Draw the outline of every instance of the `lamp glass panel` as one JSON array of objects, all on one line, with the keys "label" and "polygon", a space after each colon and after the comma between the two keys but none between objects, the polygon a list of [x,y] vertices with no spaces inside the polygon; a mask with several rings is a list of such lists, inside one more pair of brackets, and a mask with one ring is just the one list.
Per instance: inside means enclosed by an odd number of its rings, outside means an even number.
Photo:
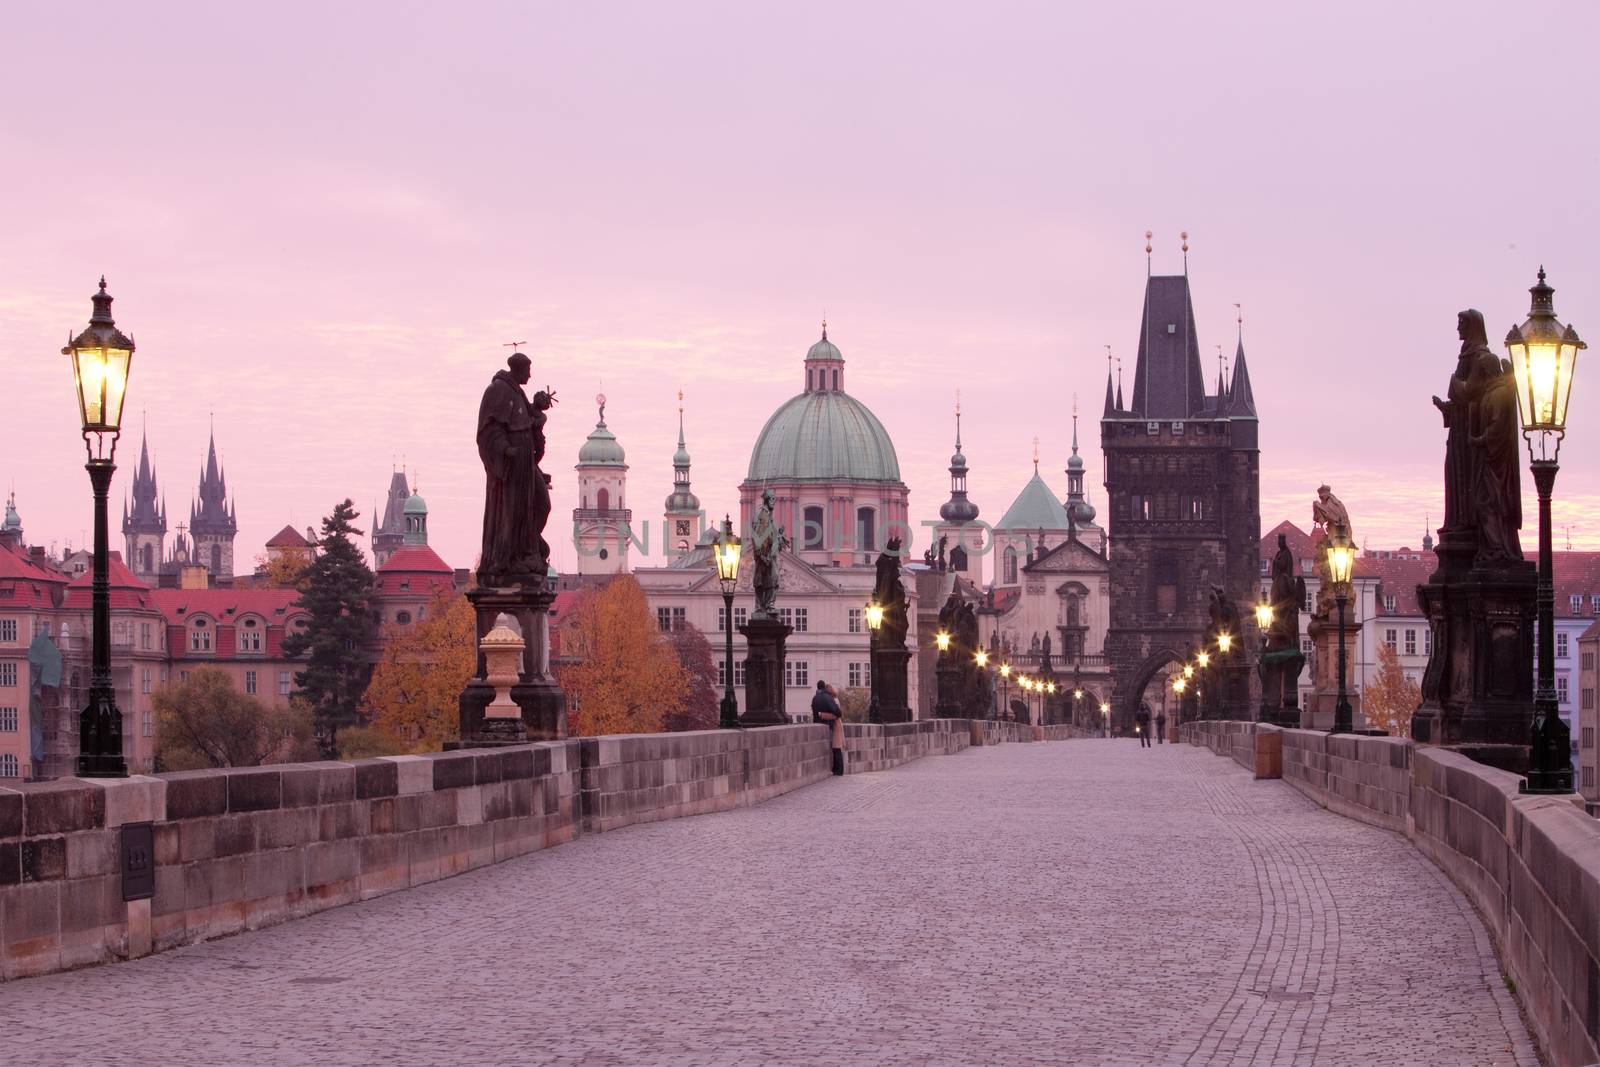
[{"label": "lamp glass panel", "polygon": [[115,431],[119,430],[132,351],[118,348],[102,349],[104,361],[104,404],[103,415],[106,428]]},{"label": "lamp glass panel", "polygon": [[82,425],[85,430],[91,430],[103,425],[103,402],[105,371],[103,350],[96,348],[74,348],[72,352]]},{"label": "lamp glass panel", "polygon": [[1554,421],[1556,429],[1564,429],[1572,381],[1578,349],[1576,344],[1569,341],[1560,345],[1557,362],[1557,376],[1554,404]]}]

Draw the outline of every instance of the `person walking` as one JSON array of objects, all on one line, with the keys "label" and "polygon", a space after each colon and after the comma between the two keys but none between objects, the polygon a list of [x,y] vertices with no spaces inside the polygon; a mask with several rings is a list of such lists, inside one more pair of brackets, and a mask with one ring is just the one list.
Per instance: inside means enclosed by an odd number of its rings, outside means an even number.
[{"label": "person walking", "polygon": [[1158,739],[1158,743],[1164,744],[1167,724],[1167,717],[1164,708],[1158,711],[1155,718],[1156,728],[1156,735]]},{"label": "person walking", "polygon": [[1141,703],[1136,715],[1136,732],[1138,733],[1141,747],[1151,747],[1151,742],[1150,738],[1152,719],[1150,710],[1147,704]]},{"label": "person walking", "polygon": [[832,758],[832,773],[836,776],[845,775],[844,728],[842,709],[838,702],[836,690],[825,681],[819,680],[812,704],[814,720],[830,726],[830,738]]}]

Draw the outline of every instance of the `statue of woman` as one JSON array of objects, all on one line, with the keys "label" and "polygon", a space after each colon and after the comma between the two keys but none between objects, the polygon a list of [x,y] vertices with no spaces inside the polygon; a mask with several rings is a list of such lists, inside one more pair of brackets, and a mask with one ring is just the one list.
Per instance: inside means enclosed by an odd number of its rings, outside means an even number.
[{"label": "statue of woman", "polygon": [[1483,314],[1473,308],[1458,313],[1458,335],[1462,343],[1456,368],[1449,381],[1446,400],[1434,395],[1433,402],[1440,411],[1447,431],[1445,473],[1445,503],[1444,530],[1469,530],[1477,526],[1478,518],[1473,498],[1478,485],[1477,460],[1471,438],[1476,429],[1477,404],[1483,387],[1482,370],[1491,360],[1498,369],[1498,361],[1488,346]]}]

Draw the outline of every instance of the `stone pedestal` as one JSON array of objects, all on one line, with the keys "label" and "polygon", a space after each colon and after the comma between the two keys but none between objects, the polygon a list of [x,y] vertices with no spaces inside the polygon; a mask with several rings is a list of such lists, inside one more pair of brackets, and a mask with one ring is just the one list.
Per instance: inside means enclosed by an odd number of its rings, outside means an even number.
[{"label": "stone pedestal", "polygon": [[[551,674],[549,659],[549,608],[555,595],[544,588],[478,588],[465,593],[476,613],[476,634],[480,645],[475,676],[468,682],[459,700],[461,739],[446,748],[482,747],[561,739],[567,736],[566,698]],[[485,716],[485,711],[495,699],[495,687],[489,680],[481,643],[502,613],[515,621],[524,643],[517,683],[510,688],[510,698],[521,711],[520,720]]]},{"label": "stone pedestal", "polygon": [[1258,716],[1260,722],[1282,727],[1299,728],[1301,719],[1297,695],[1297,682],[1305,664],[1305,655],[1297,649],[1284,649],[1261,654],[1258,669],[1263,687]]},{"label": "stone pedestal", "polygon": [[777,620],[757,616],[738,628],[747,641],[747,655],[745,663],[746,692],[745,709],[739,720],[742,726],[753,727],[790,724],[786,710],[785,667],[785,641],[793,629]]},{"label": "stone pedestal", "polygon": [[872,693],[877,703],[877,721],[884,723],[910,722],[913,718],[909,702],[908,665],[912,654],[909,649],[901,648],[874,648],[871,653]]},{"label": "stone pedestal", "polygon": [[[1327,618],[1313,617],[1306,628],[1315,648],[1312,660],[1312,692],[1305,707],[1301,711],[1299,724],[1302,728],[1327,731],[1333,728],[1338,698],[1338,670],[1339,626],[1336,614]],[[1355,659],[1360,640],[1361,627],[1349,617],[1354,613],[1347,608],[1344,636],[1346,655],[1346,694],[1353,711],[1352,718],[1353,728],[1358,731],[1365,729],[1366,721],[1362,712],[1359,694],[1355,690]]]},{"label": "stone pedestal", "polygon": [[962,718],[967,716],[960,699],[961,679],[961,670],[950,662],[951,656],[941,655],[935,671],[936,683],[936,701],[933,714],[937,718]]},{"label": "stone pedestal", "polygon": [[1437,549],[1441,566],[1417,592],[1431,629],[1431,652],[1422,683],[1422,703],[1412,720],[1412,736],[1417,742],[1475,748],[1482,760],[1500,766],[1524,765],[1531,737],[1534,673],[1533,633],[1536,619],[1537,566],[1530,560],[1499,567],[1462,569],[1466,548],[1447,535]]}]

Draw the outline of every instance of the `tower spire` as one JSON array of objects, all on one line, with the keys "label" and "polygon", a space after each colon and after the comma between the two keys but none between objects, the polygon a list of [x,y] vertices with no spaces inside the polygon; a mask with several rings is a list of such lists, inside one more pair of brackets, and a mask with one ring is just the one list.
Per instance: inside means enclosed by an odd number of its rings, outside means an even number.
[{"label": "tower spire", "polygon": [[961,422],[961,411],[960,392],[958,388],[956,392],[955,415],[956,434],[955,439],[955,449],[958,454],[962,451],[960,426]]},{"label": "tower spire", "polygon": [[1180,235],[1182,240],[1183,266],[1185,278],[1187,277],[1188,269],[1188,262],[1187,260],[1189,248],[1187,231],[1182,231]]},{"label": "tower spire", "polygon": [[1152,258],[1153,250],[1153,231],[1147,230],[1145,234],[1146,241],[1147,267],[1147,278],[1153,274]]}]

